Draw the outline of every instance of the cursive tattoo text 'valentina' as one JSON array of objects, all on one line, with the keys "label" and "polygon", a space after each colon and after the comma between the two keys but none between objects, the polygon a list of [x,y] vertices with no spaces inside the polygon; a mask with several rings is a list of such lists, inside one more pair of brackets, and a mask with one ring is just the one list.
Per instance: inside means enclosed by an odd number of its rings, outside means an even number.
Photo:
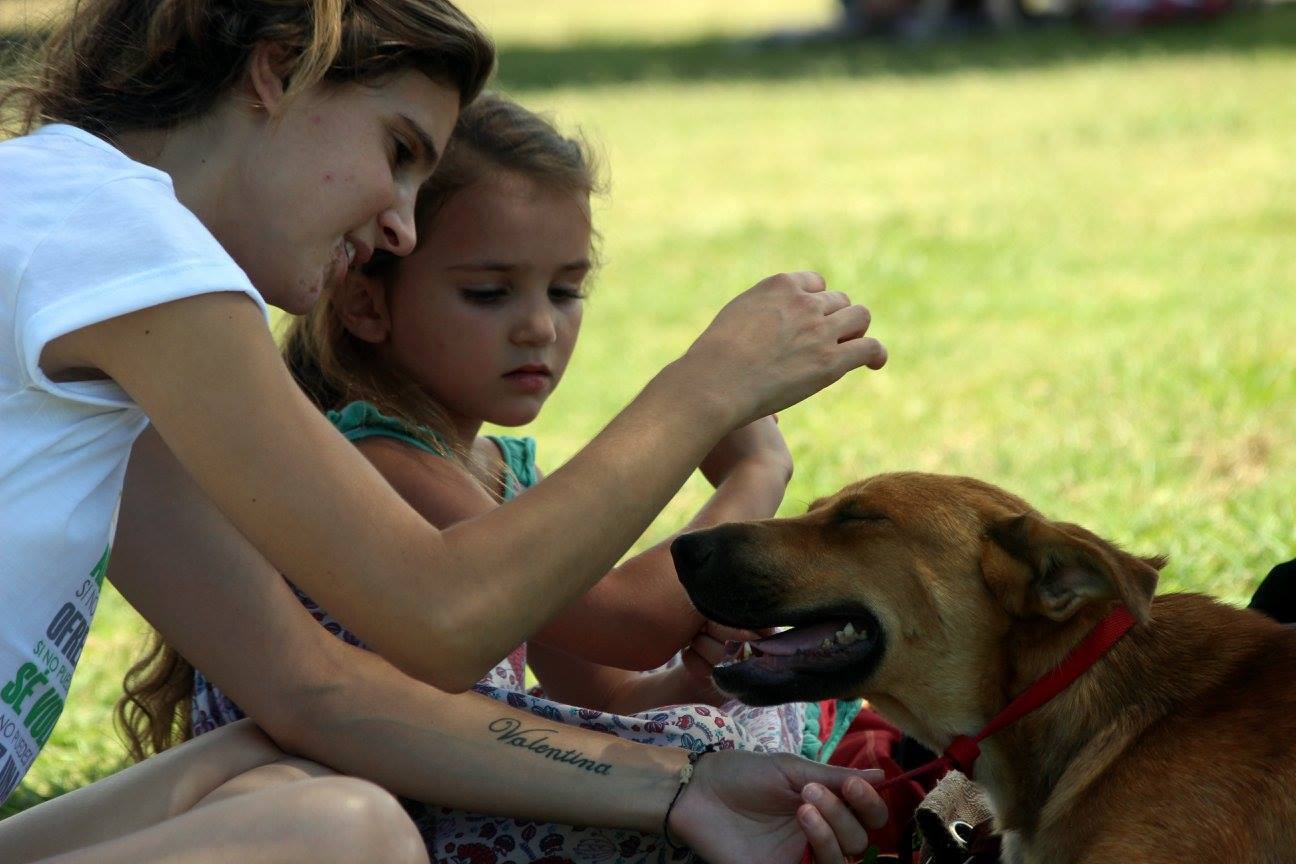
[{"label": "cursive tattoo text 'valentina'", "polygon": [[557,732],[557,729],[537,728],[523,729],[519,721],[513,718],[499,718],[491,723],[488,728],[492,732],[497,734],[497,740],[515,747],[523,748],[544,758],[574,766],[595,774],[608,775],[613,767],[610,763],[599,762],[589,757],[582,750],[564,749],[548,744],[548,734]]}]

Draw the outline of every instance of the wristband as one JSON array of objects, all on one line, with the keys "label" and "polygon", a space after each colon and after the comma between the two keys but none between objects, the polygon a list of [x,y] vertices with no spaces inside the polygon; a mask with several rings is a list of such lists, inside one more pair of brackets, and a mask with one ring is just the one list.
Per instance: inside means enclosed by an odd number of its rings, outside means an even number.
[{"label": "wristband", "polygon": [[662,826],[662,833],[669,849],[674,852],[687,850],[686,844],[678,844],[672,839],[669,829],[669,819],[673,809],[684,789],[692,779],[696,765],[703,756],[717,751],[720,747],[715,744],[711,744],[698,751],[689,752],[687,764],[681,768],[679,785],[665,813]]}]

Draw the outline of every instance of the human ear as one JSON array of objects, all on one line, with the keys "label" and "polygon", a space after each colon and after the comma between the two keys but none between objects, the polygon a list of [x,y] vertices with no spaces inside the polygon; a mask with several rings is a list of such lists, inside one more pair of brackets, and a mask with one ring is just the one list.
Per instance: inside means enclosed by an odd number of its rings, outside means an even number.
[{"label": "human ear", "polygon": [[1079,526],[1047,520],[1034,511],[988,524],[981,563],[987,582],[1014,615],[1040,615],[1058,622],[1067,621],[1086,606],[1115,600],[1124,605],[1141,625],[1149,621],[1151,602],[1165,558],[1140,558],[1129,554]]},{"label": "human ear", "polygon": [[287,85],[286,66],[286,52],[280,44],[269,42],[258,42],[250,52],[245,75],[246,94],[253,104],[273,116],[283,107]]},{"label": "human ear", "polygon": [[346,280],[336,289],[338,293],[333,302],[341,321],[348,331],[361,340],[374,344],[381,344],[387,340],[391,331],[391,322],[387,303],[385,282],[381,279],[358,270],[348,274]]}]

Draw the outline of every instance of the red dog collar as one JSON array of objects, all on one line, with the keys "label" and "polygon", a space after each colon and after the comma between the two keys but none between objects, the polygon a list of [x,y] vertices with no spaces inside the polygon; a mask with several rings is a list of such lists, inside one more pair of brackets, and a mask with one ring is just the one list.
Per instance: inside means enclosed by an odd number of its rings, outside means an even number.
[{"label": "red dog collar", "polygon": [[980,742],[1039,708],[1062,692],[1082,674],[1096,664],[1135,623],[1133,616],[1124,606],[1118,606],[1092,630],[1072,651],[1061,664],[1036,681],[1014,699],[974,736],[960,735],[955,738],[940,757],[918,768],[879,784],[879,790],[900,782],[941,770],[957,769],[972,779],[974,765],[980,754]]},{"label": "red dog collar", "polygon": [[[972,778],[974,765],[980,754],[980,742],[1039,708],[1063,691],[1086,671],[1096,664],[1126,633],[1136,621],[1125,606],[1118,606],[1085,637],[1060,664],[1035,682],[1013,700],[973,736],[962,735],[955,737],[940,757],[915,769],[885,781],[874,788],[881,791],[895,784],[939,771],[943,773],[954,768]],[[814,861],[808,845],[801,864]]]}]

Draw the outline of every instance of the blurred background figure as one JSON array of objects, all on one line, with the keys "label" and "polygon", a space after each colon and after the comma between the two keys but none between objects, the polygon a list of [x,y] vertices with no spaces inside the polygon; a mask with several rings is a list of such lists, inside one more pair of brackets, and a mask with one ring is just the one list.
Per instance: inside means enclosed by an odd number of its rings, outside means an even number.
[{"label": "blurred background figure", "polygon": [[1126,30],[1147,25],[1208,18],[1247,5],[1249,0],[836,0],[833,19],[826,25],[776,30],[766,35],[760,42],[769,46],[839,41],[872,37],[920,40],[937,36],[978,31],[1004,31],[1025,24],[1078,19],[1107,30]]}]

